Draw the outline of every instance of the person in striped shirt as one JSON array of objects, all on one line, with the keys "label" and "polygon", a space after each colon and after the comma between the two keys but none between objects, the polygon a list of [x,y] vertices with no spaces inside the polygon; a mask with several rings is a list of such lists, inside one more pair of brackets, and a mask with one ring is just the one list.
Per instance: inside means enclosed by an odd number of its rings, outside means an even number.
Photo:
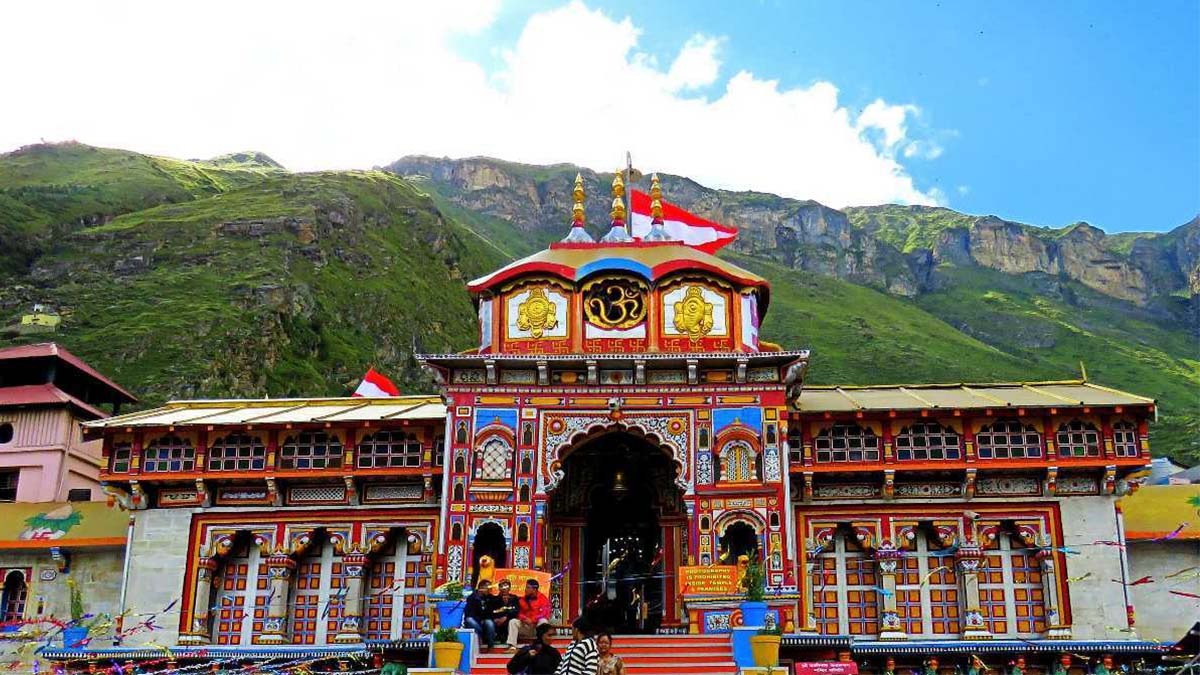
[{"label": "person in striped shirt", "polygon": [[596,675],[598,668],[599,651],[590,624],[581,616],[573,622],[573,642],[568,646],[558,667],[554,675]]}]

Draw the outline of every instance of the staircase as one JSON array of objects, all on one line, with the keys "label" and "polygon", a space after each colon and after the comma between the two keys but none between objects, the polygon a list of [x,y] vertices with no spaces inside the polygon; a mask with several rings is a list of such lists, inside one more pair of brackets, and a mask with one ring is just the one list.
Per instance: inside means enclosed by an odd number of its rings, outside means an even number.
[{"label": "staircase", "polygon": [[[627,675],[735,675],[738,671],[733,659],[729,634],[711,634],[707,635],[623,635],[614,637],[614,650],[624,661]],[[506,666],[512,652],[505,652],[498,648],[489,654],[480,654],[479,659],[471,675],[507,675]],[[562,653],[569,643],[569,638],[557,637],[552,644]]]}]

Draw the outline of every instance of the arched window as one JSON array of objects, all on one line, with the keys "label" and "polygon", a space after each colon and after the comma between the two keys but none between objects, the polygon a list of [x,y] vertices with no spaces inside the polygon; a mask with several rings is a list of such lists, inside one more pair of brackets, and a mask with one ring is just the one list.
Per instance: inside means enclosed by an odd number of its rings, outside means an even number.
[{"label": "arched window", "polygon": [[467,444],[468,429],[468,425],[465,420],[461,420],[456,424],[455,439],[455,444]]},{"label": "arched window", "polygon": [[871,429],[862,427],[856,424],[836,424],[819,433],[814,440],[816,451],[816,462],[858,462],[879,460],[879,438]]},{"label": "arched window", "polygon": [[215,439],[209,447],[207,467],[209,471],[237,471],[260,470],[265,469],[266,455],[265,447],[260,437],[241,433],[233,433]]},{"label": "arched window", "polygon": [[499,436],[492,436],[485,439],[476,452],[474,463],[474,477],[479,480],[486,481],[502,481],[511,480],[512,475],[513,451],[511,445],[504,439]]},{"label": "arched window", "polygon": [[195,450],[191,441],[176,435],[166,435],[152,441],[143,451],[144,458],[142,470],[146,472],[189,472],[195,470]]},{"label": "arched window", "polygon": [[957,638],[961,630],[958,583],[955,574],[953,557],[942,555],[936,539],[925,527],[915,529],[912,550],[906,552],[898,562],[896,578],[896,597],[898,614],[906,632],[910,637],[945,638]]},{"label": "arched window", "polygon": [[727,482],[748,482],[756,480],[758,476],[758,455],[747,442],[738,440],[726,443],[720,454],[721,462],[722,479]]},{"label": "arched window", "polygon": [[521,473],[525,474],[529,474],[533,472],[532,461],[532,453],[528,452],[522,452],[521,469]]},{"label": "arched window", "polygon": [[321,536],[308,548],[303,557],[298,560],[292,584],[291,616],[292,644],[326,644],[329,638],[336,634],[344,608],[343,588],[345,577],[340,557],[335,556],[334,547],[327,537]]},{"label": "arched window", "polygon": [[1137,457],[1140,453],[1137,428],[1135,424],[1128,421],[1122,420],[1112,425],[1113,434],[1114,450],[1117,457]]},{"label": "arched window", "polygon": [[951,428],[945,427],[935,422],[917,422],[902,428],[895,440],[898,461],[954,460],[960,459],[961,437]]},{"label": "arched window", "polygon": [[1100,433],[1094,424],[1078,420],[1074,420],[1059,425],[1056,436],[1059,457],[1098,457],[1100,453]]},{"label": "arched window", "polygon": [[270,591],[269,576],[258,546],[254,545],[248,536],[243,536],[233,548],[216,576],[212,613],[214,617],[213,640],[216,645],[249,645],[255,632],[261,632],[266,617]]},{"label": "arched window", "polygon": [[519,523],[517,530],[517,542],[527,542],[529,539],[529,526],[525,523]]},{"label": "arched window", "polygon": [[126,473],[130,470],[132,457],[132,443],[128,441],[122,441],[113,443],[111,450],[111,472],[116,473]]},{"label": "arched window", "polygon": [[518,493],[519,501],[526,502],[530,501],[530,488],[528,484],[521,484]]},{"label": "arched window", "polygon": [[13,623],[22,621],[25,617],[25,610],[27,602],[28,586],[25,572],[21,570],[11,570],[6,575],[3,582],[2,615],[4,623]]},{"label": "arched window", "polygon": [[992,549],[987,551],[983,568],[979,575],[979,590],[981,606],[989,631],[995,636],[1032,636],[1042,633],[1046,628],[1044,591],[1040,563],[1036,556],[1036,549],[1024,546],[1020,539],[1009,530],[1002,530],[997,536]]},{"label": "arched window", "polygon": [[279,469],[315,469],[338,468],[342,467],[343,445],[337,437],[322,431],[305,431],[293,436],[288,436],[280,450]]},{"label": "arched window", "polygon": [[859,545],[856,538],[844,531],[838,531],[830,545],[814,560],[812,576],[813,602],[813,614],[820,633],[830,635],[874,636],[879,633],[878,577],[874,561]]},{"label": "arched window", "polygon": [[411,433],[407,434],[400,430],[381,430],[362,438],[357,449],[357,467],[361,469],[420,467],[422,462],[422,448],[416,435]]},{"label": "arched window", "polygon": [[465,489],[463,483],[459,482],[456,482],[452,491],[452,500],[459,502],[465,501]]},{"label": "arched window", "polygon": [[1001,419],[982,427],[976,436],[978,455],[981,459],[1013,459],[1041,457],[1041,436],[1032,426],[1022,423],[1016,419]]}]

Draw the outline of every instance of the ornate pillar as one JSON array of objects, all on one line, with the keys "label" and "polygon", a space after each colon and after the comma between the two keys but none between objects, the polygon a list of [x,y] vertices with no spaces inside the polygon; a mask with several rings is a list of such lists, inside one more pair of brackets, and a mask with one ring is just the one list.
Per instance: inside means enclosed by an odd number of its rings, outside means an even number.
[{"label": "ornate pillar", "polygon": [[288,607],[291,585],[297,564],[295,560],[285,553],[276,553],[267,557],[265,562],[268,572],[270,588],[270,600],[267,607],[267,614],[262,634],[255,640],[259,644],[283,644],[287,643]]},{"label": "ornate pillar", "polygon": [[[332,640],[337,643],[353,643],[362,642],[362,620],[364,605],[364,583],[369,560],[365,553],[351,552],[342,556],[343,582],[346,588],[343,603],[342,615],[337,633]],[[402,612],[398,612],[393,614],[397,617],[402,616]]]},{"label": "ornate pillar", "polygon": [[211,594],[218,565],[217,558],[203,556],[198,558],[195,568],[195,587],[193,593],[193,602],[191,608],[191,617],[188,630],[180,637],[179,644],[207,644],[211,638]]},{"label": "ornate pillar", "polygon": [[960,583],[963,611],[963,639],[988,639],[992,636],[986,625],[981,607],[978,576],[984,557],[983,550],[973,539],[962,545],[954,558]]},{"label": "ornate pillar", "polygon": [[898,613],[896,593],[896,574],[899,560],[903,557],[903,553],[890,541],[884,540],[874,554],[880,576],[883,600],[883,607],[881,613],[880,640],[904,640],[908,638]]},{"label": "ornate pillar", "polygon": [[1044,548],[1039,550],[1036,556],[1041,566],[1045,611],[1047,627],[1046,637],[1053,639],[1069,639],[1071,635],[1071,626],[1065,622],[1061,612],[1062,606],[1057,579],[1053,549]]}]

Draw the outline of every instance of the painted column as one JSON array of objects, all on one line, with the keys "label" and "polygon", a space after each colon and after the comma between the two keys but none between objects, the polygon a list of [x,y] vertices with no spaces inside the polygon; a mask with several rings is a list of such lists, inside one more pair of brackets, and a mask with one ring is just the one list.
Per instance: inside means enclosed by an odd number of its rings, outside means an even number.
[{"label": "painted column", "polygon": [[1061,601],[1057,579],[1053,549],[1042,549],[1037,554],[1041,567],[1047,629],[1046,638],[1070,639],[1071,635],[1071,626],[1065,622],[1061,610]]},{"label": "painted column", "polygon": [[[345,590],[342,613],[337,633],[332,640],[336,643],[356,643],[362,641],[363,589],[365,576],[369,562],[366,553],[353,552],[343,555],[342,562]],[[403,613],[396,613],[394,621]]]},{"label": "painted column", "polygon": [[190,629],[185,634],[180,636],[180,644],[207,644],[211,637],[211,594],[219,561],[212,557],[199,557],[196,566],[195,586],[191,611]]},{"label": "painted column", "polygon": [[903,640],[908,638],[898,614],[896,592],[896,574],[899,560],[903,557],[903,552],[897,549],[893,543],[885,540],[875,552],[875,558],[881,578],[883,606],[881,613],[880,640]]},{"label": "painted column", "polygon": [[270,588],[270,598],[262,635],[258,636],[257,644],[287,644],[288,608],[291,586],[297,562],[285,553],[276,553],[268,556],[265,562],[268,573]]},{"label": "painted column", "polygon": [[983,551],[973,539],[961,546],[955,557],[964,610],[963,631],[963,639],[990,639],[991,634],[985,623],[981,608],[978,576],[984,557]]}]

